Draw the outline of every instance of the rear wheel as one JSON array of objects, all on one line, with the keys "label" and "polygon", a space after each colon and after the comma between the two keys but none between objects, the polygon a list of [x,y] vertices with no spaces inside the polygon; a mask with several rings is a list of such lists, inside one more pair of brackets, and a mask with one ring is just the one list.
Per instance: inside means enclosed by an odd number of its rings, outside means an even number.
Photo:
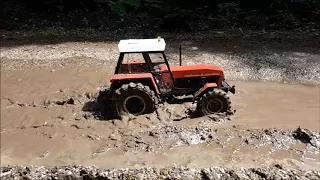
[{"label": "rear wheel", "polygon": [[123,115],[129,114],[138,115],[152,113],[155,109],[158,102],[158,100],[154,92],[149,87],[144,85],[140,83],[134,83],[130,82],[132,83],[122,85],[122,87],[116,90],[115,96],[114,99],[114,109],[116,117],[121,119],[122,114]]},{"label": "rear wheel", "polygon": [[220,89],[213,89],[213,90],[206,93],[200,98],[197,104],[196,112],[198,116],[203,116],[216,113],[221,113],[229,111],[231,108],[231,103],[230,98],[225,91],[224,91]]}]

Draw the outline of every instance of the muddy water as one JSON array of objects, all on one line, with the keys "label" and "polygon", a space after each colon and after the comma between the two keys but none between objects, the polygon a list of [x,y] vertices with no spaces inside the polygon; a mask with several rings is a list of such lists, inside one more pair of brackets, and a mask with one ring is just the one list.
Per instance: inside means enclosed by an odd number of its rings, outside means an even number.
[{"label": "muddy water", "polygon": [[320,87],[316,87],[300,85],[294,85],[266,82],[229,82],[237,85],[237,94],[233,98],[233,104],[237,111],[236,117],[231,123],[247,125],[256,128],[262,128],[275,127],[285,129],[291,129],[299,126],[313,130],[320,131]]},{"label": "muddy water", "polygon": [[19,102],[34,102],[38,103],[46,99],[60,98],[63,96],[71,96],[83,92],[87,92],[97,90],[98,86],[104,85],[109,82],[108,76],[111,72],[111,69],[101,68],[88,68],[70,67],[72,68],[54,69],[49,70],[36,69],[21,71],[11,71],[1,72],[1,98],[9,98],[12,100]]},{"label": "muddy water", "polygon": [[[102,68],[69,68],[50,70],[37,69],[22,71],[1,71],[1,164],[8,164],[65,165],[69,164],[98,165],[104,167],[128,167],[146,165],[161,167],[173,165],[180,165],[204,167],[215,165],[236,166],[258,166],[278,161],[293,165],[297,165],[301,158],[300,152],[308,147],[302,143],[291,144],[292,149],[269,153],[272,147],[254,148],[250,145],[242,145],[243,138],[234,137],[246,136],[250,137],[250,133],[255,134],[255,129],[260,133],[260,129],[277,128],[285,130],[295,130],[298,126],[320,132],[319,106],[320,100],[320,87],[314,87],[263,82],[248,82],[232,81],[237,87],[237,94],[231,96],[234,107],[237,111],[232,120],[209,127],[218,129],[213,139],[200,144],[187,145],[178,141],[169,142],[159,137],[149,133],[163,124],[174,127],[194,128],[209,118],[186,119],[176,122],[169,121],[161,122],[153,115],[137,117],[127,121],[105,121],[95,119],[90,113],[82,111],[84,104],[92,99],[81,95],[99,92],[99,87],[108,84],[108,76],[113,70]],[[59,106],[41,106],[44,101],[49,100],[53,101],[64,100],[70,97],[74,97],[76,103]],[[171,105],[175,112],[183,111],[184,105]],[[312,161],[305,160],[306,164],[312,165],[319,156],[313,153],[309,157],[314,157]],[[187,131],[181,130],[185,139],[189,137]],[[233,133],[233,137],[228,136]]]}]

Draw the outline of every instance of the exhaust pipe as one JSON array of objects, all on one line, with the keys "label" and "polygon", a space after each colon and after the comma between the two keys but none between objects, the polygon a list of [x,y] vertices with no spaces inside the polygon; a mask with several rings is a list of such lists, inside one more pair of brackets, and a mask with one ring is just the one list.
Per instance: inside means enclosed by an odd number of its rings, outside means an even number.
[{"label": "exhaust pipe", "polygon": [[179,62],[180,66],[182,66],[182,62],[181,53],[181,44],[179,47]]}]

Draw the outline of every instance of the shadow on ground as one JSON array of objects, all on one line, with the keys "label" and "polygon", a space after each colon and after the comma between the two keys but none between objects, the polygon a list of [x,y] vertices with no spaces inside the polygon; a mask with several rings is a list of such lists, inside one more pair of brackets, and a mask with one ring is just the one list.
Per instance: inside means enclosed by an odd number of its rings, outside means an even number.
[{"label": "shadow on ground", "polygon": [[82,111],[86,112],[90,112],[95,118],[95,119],[104,120],[109,120],[114,119],[113,114],[111,110],[110,98],[111,98],[109,89],[104,89],[106,90],[101,90],[96,98],[96,99],[86,102],[82,108]]}]

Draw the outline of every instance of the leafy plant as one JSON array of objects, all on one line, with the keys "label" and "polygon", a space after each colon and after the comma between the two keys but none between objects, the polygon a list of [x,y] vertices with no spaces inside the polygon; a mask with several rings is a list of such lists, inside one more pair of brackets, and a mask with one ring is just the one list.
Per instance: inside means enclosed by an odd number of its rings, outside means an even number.
[{"label": "leafy plant", "polygon": [[121,16],[122,16],[127,13],[127,8],[131,6],[131,7],[138,8],[140,5],[140,0],[120,0],[116,2],[112,1],[108,1],[110,2],[108,3],[112,11]]}]

